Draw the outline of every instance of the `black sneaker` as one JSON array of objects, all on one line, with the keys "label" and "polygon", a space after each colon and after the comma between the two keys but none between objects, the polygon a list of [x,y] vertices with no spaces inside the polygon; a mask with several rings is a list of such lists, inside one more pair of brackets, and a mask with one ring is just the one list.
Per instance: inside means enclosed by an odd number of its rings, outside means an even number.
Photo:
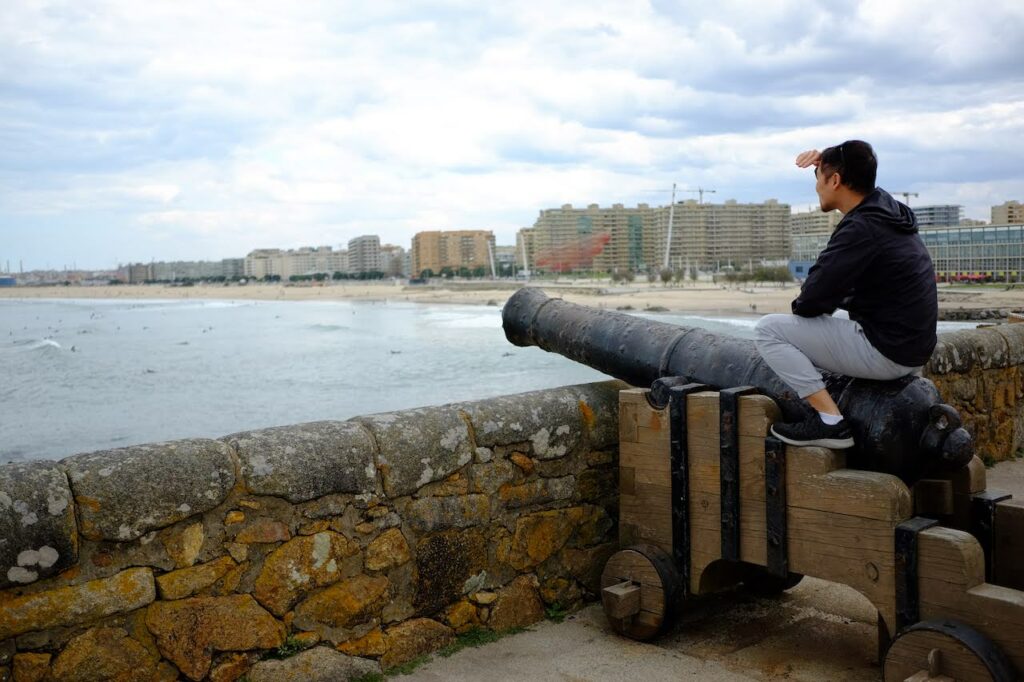
[{"label": "black sneaker", "polygon": [[804,421],[792,423],[779,423],[771,425],[771,433],[785,443],[796,446],[817,446],[835,449],[844,449],[853,447],[854,441],[847,422],[843,420],[835,425],[827,425],[817,415],[813,415]]}]

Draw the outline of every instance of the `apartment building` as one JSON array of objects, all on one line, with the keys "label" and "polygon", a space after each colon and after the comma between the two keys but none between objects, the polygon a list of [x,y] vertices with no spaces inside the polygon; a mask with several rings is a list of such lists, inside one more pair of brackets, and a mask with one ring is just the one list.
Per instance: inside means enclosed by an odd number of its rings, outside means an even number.
[{"label": "apartment building", "polygon": [[392,277],[404,277],[408,276],[410,271],[408,253],[405,249],[398,245],[385,244],[380,247],[381,259],[381,270],[385,276]]},{"label": "apartment building", "polygon": [[[772,198],[760,203],[741,203],[735,200],[728,200],[720,204],[711,204],[690,200],[678,203],[675,207],[668,261],[671,268],[685,267],[687,263],[703,270],[718,270],[726,266],[739,267],[752,263],[785,261],[790,257],[791,243],[790,233],[791,207]],[[653,231],[656,247],[655,252],[661,254],[661,260],[655,264],[660,269],[664,264],[664,245],[668,243],[668,227],[670,207],[661,207],[657,209]]]},{"label": "apartment building", "polygon": [[514,259],[516,274],[525,273],[534,269],[536,251],[535,228],[522,228],[517,231]]},{"label": "apartment building", "polygon": [[383,268],[380,239],[377,235],[364,235],[351,239],[348,243],[348,261],[349,273],[354,275],[378,272],[383,272]]},{"label": "apartment building", "polygon": [[246,256],[244,264],[244,275],[249,278],[260,279],[273,275],[279,276],[283,281],[295,275],[332,274],[336,272],[346,272],[348,268],[347,252],[343,250],[335,250],[329,246],[320,246],[286,250],[276,249],[258,249],[251,252]]},{"label": "apartment building", "polygon": [[[530,232],[528,250],[532,270],[546,272],[560,272],[590,270],[610,271],[615,270],[645,270],[653,256],[653,245],[643,238],[652,223],[653,209],[645,203],[631,208],[617,203],[605,209],[594,203],[582,208],[565,204],[558,208],[541,210]],[[516,241],[521,246],[521,238]]]},{"label": "apartment building", "polygon": [[963,217],[963,207],[959,205],[933,205],[929,206],[915,206],[912,209],[916,217],[919,228],[924,229],[935,227],[950,227],[959,225]]},{"label": "apartment building", "polygon": [[428,269],[436,275],[447,267],[456,272],[463,268],[472,271],[482,266],[489,274],[491,269],[490,256],[495,246],[495,239],[492,231],[476,230],[463,230],[459,231],[422,231],[413,236],[411,248],[411,275],[418,276]]},{"label": "apartment building", "polygon": [[1001,225],[1020,224],[1024,223],[1024,204],[1015,200],[1011,200],[1000,205],[991,207],[991,223],[994,225]]},{"label": "apartment building", "polygon": [[131,264],[126,267],[127,283],[141,283],[149,281],[174,281],[212,279],[222,277],[229,279],[243,276],[244,259],[231,258],[218,261],[183,261],[140,263]]}]

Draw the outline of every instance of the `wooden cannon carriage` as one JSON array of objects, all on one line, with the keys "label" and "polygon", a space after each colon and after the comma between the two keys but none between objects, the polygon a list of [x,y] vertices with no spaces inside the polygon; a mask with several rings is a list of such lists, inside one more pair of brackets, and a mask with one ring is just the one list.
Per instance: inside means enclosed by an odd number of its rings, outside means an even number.
[{"label": "wooden cannon carriage", "polygon": [[607,617],[620,634],[647,640],[666,630],[674,610],[691,599],[741,582],[765,592],[788,590],[805,575],[848,585],[867,597],[878,610],[880,655],[886,682],[910,680],[1024,680],[1024,503],[986,489],[985,468],[976,457],[952,473],[917,481],[911,488],[894,475],[846,468],[845,453],[819,448],[786,446],[770,435],[769,426],[781,415],[775,401],[746,387],[713,392],[699,384],[670,387],[667,403],[661,406],[647,389],[624,390],[620,396],[620,550],[609,559],[602,574],[602,600]]}]

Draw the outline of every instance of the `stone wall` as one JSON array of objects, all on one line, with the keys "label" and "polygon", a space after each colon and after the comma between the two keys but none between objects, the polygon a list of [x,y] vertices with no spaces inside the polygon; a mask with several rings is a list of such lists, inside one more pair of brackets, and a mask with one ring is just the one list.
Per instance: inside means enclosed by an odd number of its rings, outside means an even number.
[{"label": "stone wall", "polygon": [[1004,324],[976,329],[941,334],[936,348],[924,372],[938,387],[943,398],[958,410],[968,431],[974,436],[977,454],[988,462],[1004,460],[1017,456],[1024,444],[1024,324]]},{"label": "stone wall", "polygon": [[[0,467],[0,680],[235,680],[312,679],[346,679],[392,667],[451,642],[457,634],[478,626],[502,630],[539,621],[549,606],[568,608],[596,594],[600,568],[616,546],[617,393],[623,383],[604,382],[468,403],[246,432],[214,440],[192,439],[76,455],[57,462],[31,462]],[[285,660],[260,660],[282,648],[304,652]]]}]

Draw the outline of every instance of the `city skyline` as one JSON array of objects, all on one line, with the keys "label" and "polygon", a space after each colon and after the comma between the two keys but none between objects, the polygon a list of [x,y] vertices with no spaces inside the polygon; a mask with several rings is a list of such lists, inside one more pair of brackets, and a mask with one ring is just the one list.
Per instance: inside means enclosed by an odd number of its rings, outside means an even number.
[{"label": "city skyline", "polygon": [[965,218],[988,220],[990,206],[1024,196],[1024,97],[1019,66],[1024,60],[1024,9],[1014,2],[992,2],[981,11],[956,2],[861,3],[839,11],[801,0],[772,5],[738,2],[680,8],[656,2],[538,3],[466,7],[455,3],[399,4],[347,9],[327,3],[288,8],[269,2],[227,4],[216,17],[203,3],[144,6],[122,2],[48,6],[15,0],[0,28],[0,188],[0,258],[26,270],[67,265],[89,270],[127,262],[237,257],[252,248],[340,244],[365,233],[408,247],[416,231],[491,229],[499,244],[511,244],[542,208],[569,204],[666,204],[673,181],[683,190],[715,189],[714,199],[759,202],[774,198],[799,210],[816,204],[812,177],[792,164],[796,152],[857,137],[873,142],[880,159],[879,184],[892,192],[916,192],[912,205],[963,204]]}]

